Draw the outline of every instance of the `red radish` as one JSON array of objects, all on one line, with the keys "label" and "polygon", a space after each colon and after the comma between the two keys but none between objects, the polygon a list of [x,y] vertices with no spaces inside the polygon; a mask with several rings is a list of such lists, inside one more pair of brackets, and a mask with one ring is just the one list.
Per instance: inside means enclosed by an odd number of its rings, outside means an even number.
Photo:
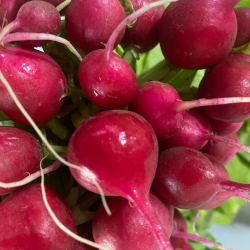
[{"label": "red radish", "polygon": [[[64,249],[73,250],[75,249],[76,241],[59,229],[50,216],[46,209],[41,196],[42,194],[41,187],[38,183],[34,185],[26,186],[7,197],[4,201],[0,203],[0,250],[9,249],[41,250],[48,249],[59,250]],[[46,193],[48,201],[53,210],[59,219],[67,228],[73,232],[76,232],[76,227],[74,218],[70,210],[58,192],[50,186],[46,185]]]},{"label": "red radish", "polygon": [[[67,7],[65,18],[65,27],[68,35],[71,41],[78,47],[82,49],[88,53],[92,51],[97,49],[101,49],[105,48],[105,45],[118,24],[126,17],[125,12],[122,6],[118,0],[95,0],[93,3],[93,0],[73,0]],[[116,46],[120,42],[123,36],[125,29],[125,27],[116,42]]]},{"label": "red radish", "polygon": [[[42,158],[43,157],[42,150],[39,143],[35,137],[29,133],[23,130],[17,128],[0,126],[0,181],[9,183],[10,182],[15,182],[24,179],[26,176],[35,172],[39,169],[39,165]],[[0,196],[14,191],[19,188],[10,188],[6,189],[4,188],[0,188]]]},{"label": "red radish", "polygon": [[66,0],[39,0],[37,1],[42,1],[47,2],[51,4],[56,7],[65,1]]},{"label": "red radish", "polygon": [[[168,84],[162,83],[157,81],[153,81],[142,84],[138,87],[138,91],[136,96],[133,101],[129,106],[129,110],[133,111],[143,116],[151,125],[154,129],[156,134],[159,141],[169,138],[178,132],[183,122],[184,116],[184,111],[189,109],[201,106],[211,106],[216,105],[231,106],[234,108],[235,105],[237,110],[237,105],[244,105],[246,104],[234,104],[242,102],[249,102],[245,106],[250,106],[250,98],[246,97],[233,98],[203,99],[196,100],[192,101],[182,101],[178,94],[174,88]],[[236,117],[241,115],[235,112],[234,115]],[[223,105],[224,104],[228,104],[230,103],[234,103],[229,105]]]},{"label": "red radish", "polygon": [[231,53],[220,62],[220,64],[228,61],[243,61],[250,62],[250,55],[247,54],[242,52],[235,52]]},{"label": "red radish", "polygon": [[[158,37],[158,27],[159,21],[164,11],[164,6],[159,6],[156,8],[154,8],[148,11],[144,14],[137,18],[136,22],[133,26],[132,28],[127,28],[125,32],[124,36],[121,42],[122,46],[129,46],[133,45],[139,48],[141,52],[145,52],[150,50],[155,47],[158,43],[159,42]],[[156,0],[131,0],[134,10],[137,10],[148,4],[152,2],[156,2]]]},{"label": "red radish", "polygon": [[[58,112],[64,102],[63,96],[66,90],[67,81],[62,70],[54,60],[45,54],[33,49],[29,49],[18,46],[6,46],[4,47],[0,47],[0,66],[3,73],[21,102],[37,125],[41,125],[50,121]],[[1,83],[0,88],[1,99],[0,102],[0,109],[9,117],[16,122],[22,124],[29,125],[29,123],[21,113],[12,99],[9,95],[5,87]]]},{"label": "red radish", "polygon": [[213,133],[214,133],[221,136],[227,136],[229,135],[237,132],[243,124],[243,122],[235,123],[229,123],[217,120],[211,119],[210,118]]},{"label": "red radish", "polygon": [[[243,97],[250,96],[250,88],[248,83],[250,82],[250,62],[236,59],[237,60],[228,60],[223,63],[216,65],[207,71],[200,84],[197,92],[198,98],[218,98],[239,97]],[[233,104],[222,106],[215,105],[211,107],[204,107],[202,108],[210,118],[226,122],[235,123],[241,122],[249,118],[250,118],[250,103],[246,103],[242,104]]]},{"label": "red radish", "polygon": [[[148,222],[157,241],[161,249],[172,249],[165,231],[163,232],[162,227],[152,207],[149,202],[148,194],[156,171],[158,155],[158,148],[156,136],[152,128],[143,117],[129,111],[116,110],[118,111],[109,111],[103,112],[91,117],[82,123],[76,130],[69,141],[67,155],[68,161],[78,166],[82,166],[82,169],[89,172],[102,189],[105,195],[120,196],[126,198],[142,212]],[[100,193],[91,179],[78,170],[70,169],[73,176],[82,186],[93,192]]]},{"label": "red radish", "polygon": [[5,17],[6,21],[7,24],[11,22],[16,18],[18,11],[22,5],[31,0],[1,0],[0,5],[0,26],[1,28],[4,23],[4,19]]},{"label": "red radish", "polygon": [[197,235],[193,235],[188,233],[185,219],[181,213],[176,209],[174,211],[174,219],[173,230],[172,235],[170,239],[174,249],[179,250],[179,249],[186,250],[193,250],[193,249],[189,244],[187,240],[188,239],[189,239],[203,243],[210,245],[219,249],[226,250],[230,250],[211,241],[201,237]]},{"label": "red radish", "polygon": [[[112,215],[108,216],[103,206],[98,209],[93,220],[93,234],[95,241],[100,244],[116,250],[126,250],[130,249],[137,250],[152,250],[159,249],[157,242],[156,242],[150,226],[142,214],[125,199],[120,197],[112,197],[107,200],[112,213]],[[163,228],[169,238],[172,232],[174,210],[172,206],[163,204],[154,194],[150,193],[149,198],[152,205],[157,213],[157,215],[162,222]]]},{"label": "red radish", "polygon": [[[13,21],[3,29],[0,35],[0,40],[5,36],[10,33],[17,32],[38,33],[42,33],[57,34],[60,28],[61,24],[61,20],[60,15],[56,8],[52,4],[42,1],[31,1],[22,5],[17,14],[17,16],[14,21]],[[36,47],[45,45],[49,41],[22,41],[23,45],[30,46]],[[29,19],[26,18],[29,16]]]},{"label": "red radish", "polygon": [[[166,150],[162,153],[160,157],[156,174],[154,181],[154,187],[156,191],[164,201],[174,206],[185,209],[198,208],[209,202],[219,192],[233,192],[241,195],[241,192],[249,192],[250,188],[249,184],[236,183],[228,180],[220,175],[217,168],[208,159],[208,158],[201,153],[193,149],[177,147]],[[242,197],[250,199],[248,195],[242,194]]]},{"label": "red radish", "polygon": [[153,2],[138,10],[123,20],[115,29],[109,39],[106,48],[103,50],[97,50],[92,52],[85,57],[80,66],[78,71],[78,75],[81,87],[90,101],[100,108],[105,110],[126,108],[135,96],[137,91],[137,83],[136,76],[130,66],[113,52],[115,42],[127,24],[152,8],[164,4],[170,0],[161,0],[163,1]]},{"label": "red radish", "polygon": [[[202,152],[210,155],[214,157],[218,160],[221,165],[226,166],[232,160],[235,155],[239,150],[239,148],[234,145],[229,143],[217,142],[208,142],[201,150]],[[237,135],[235,133],[225,137],[236,142],[239,142]]]},{"label": "red radish", "polygon": [[244,7],[240,7],[234,9],[236,15],[237,21],[237,27],[238,27],[236,39],[234,45],[234,47],[237,47],[242,46],[247,43],[250,42],[250,31],[248,23],[249,23],[250,19],[250,8]]},{"label": "red radish", "polygon": [[203,113],[198,109],[192,109],[194,110],[187,111],[185,114],[184,120],[181,127],[177,133],[171,137],[165,140],[159,142],[159,151],[162,152],[167,149],[174,147],[187,147],[199,150],[204,147],[207,143],[209,139],[207,136],[212,133],[211,132],[211,124],[209,118]]},{"label": "red radish", "polygon": [[[210,141],[209,145],[215,142],[222,142],[229,145],[226,147],[229,148],[232,144],[235,151],[241,149],[250,152],[250,148],[239,143],[236,135],[236,140],[219,136],[212,134],[211,130],[211,126],[210,119],[199,109],[193,109],[185,113],[184,121],[180,129],[176,134],[169,138],[165,140],[159,142],[159,151],[161,152],[167,149],[174,147],[187,147],[195,149],[200,150]],[[222,158],[229,157],[229,152]],[[215,153],[219,154],[222,149]],[[233,152],[232,156],[236,153],[237,152]]]},{"label": "red radish", "polygon": [[137,89],[137,81],[136,76],[129,64],[122,59],[114,53],[111,54],[109,59],[106,58],[105,50],[96,50],[87,55],[83,60],[79,68],[78,73],[79,80],[82,88],[88,99],[98,107],[105,110],[117,109],[121,109],[129,105],[135,96]]},{"label": "red radish", "polygon": [[233,46],[236,37],[237,29],[237,22],[233,7],[241,0],[204,0],[180,0],[175,3],[171,3],[164,12],[160,21],[159,28],[159,38],[162,51],[166,60],[175,66],[187,69],[201,69],[210,67],[220,62],[223,58],[227,56]]}]

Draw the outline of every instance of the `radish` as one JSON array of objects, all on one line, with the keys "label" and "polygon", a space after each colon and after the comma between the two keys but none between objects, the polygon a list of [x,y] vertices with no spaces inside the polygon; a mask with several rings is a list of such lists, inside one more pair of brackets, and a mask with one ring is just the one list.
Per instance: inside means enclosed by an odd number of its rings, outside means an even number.
[{"label": "radish", "polygon": [[[216,158],[219,163],[224,166],[231,162],[231,161],[235,155],[240,149],[235,145],[231,143],[215,142],[217,141],[213,142],[214,143],[208,142],[201,150],[202,152],[210,155]],[[225,137],[228,139],[239,143],[239,141],[237,136],[235,133]]]},{"label": "radish", "polygon": [[[138,87],[138,91],[136,96],[132,102],[129,106],[129,110],[137,113],[143,116],[151,125],[154,129],[156,134],[159,141],[167,139],[177,133],[183,123],[185,112],[183,111],[193,108],[201,106],[207,106],[220,105],[225,106],[225,111],[227,106],[230,106],[232,110],[237,110],[237,112],[229,112],[231,116],[231,120],[236,120],[240,115],[243,118],[247,119],[248,115],[241,112],[237,109],[238,105],[243,105],[250,106],[250,101],[249,97],[229,98],[206,99],[202,99],[190,101],[182,101],[175,89],[171,86],[167,84],[156,81],[152,81],[143,84]],[[245,104],[235,104],[240,102]],[[222,105],[225,104],[229,104],[234,103],[230,105]],[[247,104],[243,103],[247,101]],[[248,112],[250,113],[250,107]]]},{"label": "radish", "polygon": [[[103,49],[109,38],[116,27],[122,20],[126,17],[125,12],[122,6],[118,0],[95,0],[94,2],[91,0],[73,0],[68,6],[66,11],[65,20],[65,27],[68,35],[70,39],[75,45],[83,50],[88,53],[94,50],[99,49]],[[117,46],[122,38],[125,30],[125,27],[115,42]]]},{"label": "radish", "polygon": [[240,7],[234,9],[236,15],[237,21],[237,27],[238,27],[236,39],[234,45],[234,47],[237,47],[242,46],[247,43],[250,42],[250,32],[248,22],[249,24],[250,18],[250,8],[244,7]]},{"label": "radish", "polygon": [[[102,205],[99,209],[98,209],[93,220],[93,234],[95,241],[100,244],[116,250],[125,250],[129,249],[138,250],[150,250],[159,249],[159,248],[150,227],[148,223],[138,210],[129,203],[126,199],[119,197],[113,197],[108,199],[108,203],[112,213],[109,217]],[[162,223],[163,228],[167,235],[170,237],[173,225],[173,207],[169,205],[167,206],[162,203],[152,192],[149,196],[150,201]]]},{"label": "radish", "polygon": [[163,14],[159,24],[159,38],[162,52],[166,60],[175,66],[186,69],[201,69],[210,67],[219,62],[228,55],[235,41],[237,30],[237,21],[234,11],[234,7],[240,0],[188,0],[179,0],[178,2],[170,4],[166,9]]},{"label": "radish", "polygon": [[[159,21],[164,11],[164,6],[159,6],[156,8],[152,9],[148,11],[144,14],[137,18],[136,22],[135,23],[132,28],[127,28],[121,43],[125,47],[133,45],[139,48],[140,52],[145,52],[150,50],[155,47],[158,43],[159,42],[158,35],[158,27]],[[137,10],[150,3],[155,2],[157,1],[155,0],[131,0],[131,2],[134,8],[134,10]]]},{"label": "radish", "polygon": [[176,207],[185,209],[198,208],[204,205],[214,198],[218,192],[233,192],[249,200],[249,196],[240,192],[249,192],[250,188],[249,184],[243,184],[230,181],[223,177],[216,166],[211,163],[208,158],[201,153],[193,149],[178,147],[165,150],[160,157],[156,174],[153,185],[156,191],[164,201]]},{"label": "radish", "polygon": [[[66,90],[66,79],[63,72],[57,63],[47,55],[36,50],[26,48],[18,46],[6,46],[4,47],[0,47],[0,66],[3,73],[22,103],[37,125],[41,125],[49,122],[57,114],[64,102],[64,94]],[[6,89],[1,82],[0,87],[1,100],[0,101],[0,109],[9,117],[16,122],[22,124],[29,125],[29,123],[19,110],[16,105],[10,97]]]},{"label": "radish", "polygon": [[[0,126],[0,182],[14,182],[18,181],[22,179],[27,175],[31,174],[35,172],[39,169],[39,164],[42,158],[42,150],[39,143],[34,136],[27,132],[23,130],[17,128]],[[19,188],[0,188],[0,196],[14,191]]]},{"label": "radish", "polygon": [[243,122],[235,123],[230,123],[217,120],[211,119],[210,120],[211,124],[213,133],[214,133],[221,136],[227,136],[237,132],[241,127],[243,124]]},{"label": "radish", "polygon": [[[17,32],[38,33],[42,33],[57,34],[60,28],[61,24],[61,20],[60,15],[56,8],[52,4],[42,1],[31,1],[22,5],[17,14],[17,17],[1,31],[0,36],[0,40],[8,34],[10,33]],[[45,45],[49,41],[22,41],[23,45],[29,46],[36,47]],[[29,16],[29,19],[26,18]]]},{"label": "radish", "polygon": [[172,249],[167,236],[155,214],[153,209],[149,202],[148,194],[154,177],[157,165],[158,151],[157,139],[153,130],[144,118],[132,112],[118,110],[116,111],[108,111],[100,113],[84,121],[76,130],[69,141],[67,155],[68,161],[73,164],[79,166],[93,176],[91,179],[78,170],[70,169],[71,173],[78,183],[92,192],[99,193],[99,191],[94,184],[92,180],[94,178],[101,188],[105,195],[120,196],[126,198],[140,210],[150,225],[152,231],[161,249]]},{"label": "radish", "polygon": [[31,0],[1,0],[0,5],[0,26],[3,27],[6,22],[7,24],[11,22],[15,19],[18,12],[18,11],[22,5]]},{"label": "radish", "polygon": [[88,99],[98,107],[105,110],[125,108],[135,97],[137,90],[137,80],[132,68],[122,59],[114,53],[112,51],[119,35],[124,29],[126,25],[147,11],[164,3],[169,2],[169,0],[162,0],[164,1],[153,2],[138,10],[123,20],[115,29],[109,39],[106,48],[103,50],[96,50],[87,55],[83,60],[78,71],[78,77],[82,88]]},{"label": "radish", "polygon": [[[64,249],[73,250],[75,249],[76,241],[60,230],[49,215],[41,198],[41,188],[39,184],[36,184],[27,186],[13,193],[0,203],[0,250],[9,249],[41,250],[48,249],[59,250]],[[73,232],[76,232],[76,227],[73,215],[70,210],[57,191],[46,184],[46,188],[45,186],[48,201],[54,212],[66,227]]]},{"label": "radish", "polygon": [[[227,153],[222,156],[225,159],[229,160],[228,156],[230,155],[230,160],[232,159],[231,156],[233,157],[237,151],[241,149],[250,152],[250,148],[239,143],[238,138],[234,136],[235,140],[230,137],[224,138],[226,137],[219,136],[212,134],[211,129],[211,124],[209,118],[199,109],[193,109],[185,113],[185,117],[182,125],[180,129],[176,134],[169,138],[165,140],[159,142],[160,152],[173,147],[187,147],[195,149],[200,150],[210,141],[209,146],[214,142],[222,142],[228,144],[225,148],[229,148],[233,145],[233,149],[228,151]],[[215,150],[215,155],[217,152],[218,158],[221,151],[225,152],[222,146],[222,149]],[[219,146],[222,144],[215,144]],[[212,148],[211,153],[213,153]],[[236,151],[231,151],[233,150],[238,150]],[[233,152],[231,154],[228,152]]]},{"label": "radish", "polygon": [[[250,62],[235,58],[237,59],[231,60],[227,60],[224,62],[213,67],[208,71],[207,71],[200,84],[197,92],[198,98],[217,98],[240,97],[246,97],[250,95],[250,89],[248,85],[250,81]],[[250,118],[250,103],[246,103],[242,104],[234,104],[223,106],[215,105],[211,107],[204,107],[202,108],[210,118],[226,122],[235,123],[241,122],[249,118]]]}]

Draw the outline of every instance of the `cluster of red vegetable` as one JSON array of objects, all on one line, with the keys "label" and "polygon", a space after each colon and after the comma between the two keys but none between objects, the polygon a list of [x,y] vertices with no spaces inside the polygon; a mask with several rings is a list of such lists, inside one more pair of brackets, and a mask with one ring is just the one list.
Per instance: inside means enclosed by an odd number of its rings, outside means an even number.
[{"label": "cluster of red vegetable", "polygon": [[[163,2],[156,7],[156,0],[72,0],[66,8],[65,17],[65,27],[70,42],[77,47],[78,51],[65,39],[58,37],[61,21],[58,4],[64,4],[62,0],[48,1],[0,0],[0,21],[3,25],[0,34],[0,71],[3,76],[0,86],[0,109],[9,119],[22,126],[31,124],[18,107],[4,84],[4,79],[8,83],[27,112],[37,125],[42,127],[57,116],[72,127],[76,127],[67,144],[67,153],[61,156],[82,169],[69,168],[72,176],[83,187],[93,192],[116,197],[106,198],[112,216],[108,215],[103,206],[99,207],[94,217],[92,226],[83,224],[78,229],[78,234],[96,241],[101,249],[168,250],[179,249],[188,250],[193,249],[185,238],[209,242],[197,236],[188,234],[184,218],[176,208],[189,209],[209,209],[217,207],[231,197],[241,197],[249,200],[250,185],[232,182],[224,166],[229,163],[238,150],[250,151],[248,147],[240,144],[235,133],[250,116],[250,57],[242,52],[230,53],[233,47],[243,46],[250,41],[250,32],[246,24],[250,18],[250,11],[246,8],[233,9],[240,0],[181,0],[171,3],[164,11]],[[0,249],[82,250],[93,248],[76,241],[57,226],[45,208],[40,185],[35,184],[22,187],[17,183],[30,173],[29,181],[40,176],[39,166],[43,156],[43,150],[35,137],[21,128],[0,126],[0,193],[4,198],[0,205]],[[159,43],[166,61],[178,69],[207,69],[197,91],[197,100],[183,101],[172,86],[153,79],[138,86],[137,77],[132,68],[123,58],[112,51],[119,44],[126,50],[131,48],[138,53],[148,52]],[[79,85],[71,82],[70,74],[51,57],[32,48],[46,45],[49,40],[60,42],[69,47],[81,61],[81,54],[85,56],[77,70]],[[77,233],[76,224],[70,208],[55,189],[46,184],[45,189],[48,202],[58,219],[72,232]],[[97,107],[95,114],[76,123],[64,119],[82,105],[83,97]],[[58,160],[43,171],[47,173],[58,168],[62,164]],[[123,7],[132,5],[135,12],[127,17]],[[23,45],[10,44],[17,41]],[[224,248],[210,242],[214,247]],[[129,22],[132,27],[125,29]],[[7,198],[3,196],[12,192]]]}]

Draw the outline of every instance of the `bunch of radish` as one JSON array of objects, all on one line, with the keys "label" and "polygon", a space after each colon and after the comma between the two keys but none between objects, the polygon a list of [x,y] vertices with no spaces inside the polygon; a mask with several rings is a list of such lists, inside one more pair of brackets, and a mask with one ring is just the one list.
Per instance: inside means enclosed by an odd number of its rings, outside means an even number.
[{"label": "bunch of radish", "polygon": [[[244,122],[250,118],[250,56],[240,51],[248,49],[249,31],[245,25],[250,16],[248,8],[233,9],[240,0],[64,0],[1,0],[0,8],[0,180],[0,250],[9,249],[31,250],[36,249],[74,250],[99,249],[172,250],[176,249],[191,250],[187,238],[209,244],[220,249],[226,248],[201,237],[188,234],[185,219],[177,209],[211,209],[219,206],[232,197],[239,197],[249,200],[250,185],[232,182],[225,167],[239,150],[250,152],[250,148],[240,143],[236,134]],[[197,98],[189,101],[182,100],[177,89],[167,83],[165,79],[173,80],[185,70],[194,70],[207,69],[196,92]],[[144,74],[151,80],[138,84],[135,62],[141,53],[151,51],[159,42],[164,58],[164,77],[158,77],[157,65]],[[164,9],[165,2],[170,4]]]}]

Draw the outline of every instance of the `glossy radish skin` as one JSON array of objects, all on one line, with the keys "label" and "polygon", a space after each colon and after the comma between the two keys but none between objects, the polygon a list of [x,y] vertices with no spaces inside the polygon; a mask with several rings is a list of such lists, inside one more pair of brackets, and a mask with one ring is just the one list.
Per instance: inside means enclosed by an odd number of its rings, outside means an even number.
[{"label": "glossy radish skin", "polygon": [[[97,115],[91,117],[81,124],[74,133],[69,141],[67,157],[70,162],[77,165],[87,167],[96,177],[96,179],[106,195],[117,195],[125,197],[129,196],[134,197],[134,189],[139,194],[150,188],[156,170],[158,154],[158,147],[156,138],[152,128],[142,117],[132,112],[119,110],[102,112]],[[78,182],[89,190],[98,193],[96,187],[89,181],[85,180],[85,177],[77,170],[70,168],[71,173]]]},{"label": "glossy radish skin", "polygon": [[[142,212],[148,221],[161,250],[165,249],[172,250],[169,240],[149,201],[148,194],[156,171],[158,156],[158,148],[157,139],[152,128],[144,118],[133,112],[120,110],[103,112],[91,117],[81,124],[74,133],[71,138],[68,145],[67,158],[69,162],[82,167],[94,176],[95,180],[101,187],[105,195],[120,196],[126,198]],[[92,179],[78,170],[70,169],[73,176],[79,184],[91,191],[100,193]]]},{"label": "glossy radish skin", "polygon": [[[225,202],[231,197],[233,196],[233,193],[227,192],[218,192],[209,202],[198,208],[201,209],[212,209],[217,207],[221,205]],[[220,164],[218,160],[212,156],[208,154],[204,154],[210,161],[215,167],[218,174],[223,178],[227,180],[230,180],[229,174],[224,166]]]},{"label": "glossy radish skin", "polygon": [[[159,21],[164,11],[164,5],[153,8],[137,18],[136,22],[133,26],[132,28],[127,28],[125,32],[124,36],[121,42],[121,44],[125,46],[129,46],[133,45],[139,48],[141,52],[145,52],[150,50],[155,47],[158,43],[159,42],[158,35],[158,27]],[[131,2],[133,6],[135,11],[152,2],[154,2],[157,0],[131,0]]]},{"label": "glossy radish skin", "polygon": [[164,201],[178,208],[188,209],[200,207],[208,202],[214,197],[219,190],[217,186],[223,179],[216,173],[216,169],[208,159],[199,152],[193,149],[177,147],[164,151],[160,156],[156,174],[153,185],[155,190]]},{"label": "glossy radish skin", "polygon": [[137,90],[137,81],[136,76],[129,64],[122,59],[114,53],[111,53],[110,58],[106,59],[105,50],[96,50],[86,56],[83,60],[79,68],[78,73],[80,84],[84,92],[90,101],[100,108],[104,110],[116,109],[120,109],[124,108],[130,104],[134,98],[136,94]]},{"label": "glossy radish skin", "polygon": [[220,64],[228,61],[239,61],[237,60],[243,61],[250,62],[250,55],[247,54],[242,52],[235,52],[231,53],[220,62]]},{"label": "glossy radish skin", "polygon": [[[226,143],[218,142],[212,142],[214,143],[208,142],[201,150],[202,152],[210,155],[216,158],[221,165],[226,166],[232,160],[235,155],[239,150],[240,149],[234,146],[235,145],[230,145]],[[228,136],[226,136],[226,138],[231,139],[237,142],[239,142],[237,135],[235,133]]]},{"label": "glossy radish skin", "polygon": [[[56,35],[59,31],[61,24],[61,20],[60,15],[56,8],[52,4],[42,1],[30,1],[22,6],[18,12],[17,17],[15,21],[15,32],[19,32],[42,33],[47,33]],[[27,46],[37,47],[45,45],[49,41],[22,41],[21,43]],[[27,20],[27,16],[29,17]]]},{"label": "glossy radish skin", "polygon": [[[65,249],[70,250],[75,250],[75,240],[62,231],[54,222],[48,212],[43,202],[41,188],[40,184],[36,184],[34,185],[26,186],[10,195],[5,200],[0,203],[0,250],[12,249],[29,250],[37,249],[38,250],[50,249],[57,250]],[[70,210],[58,192],[53,188],[51,186],[45,185],[45,190],[49,205],[59,220],[70,230],[76,234],[76,227],[74,218]]]},{"label": "glossy radish skin", "polygon": [[137,113],[144,117],[150,124],[153,128],[157,136],[158,140],[163,140],[168,138],[172,136],[177,133],[181,126],[183,122],[185,111],[177,112],[176,113],[176,109],[182,101],[175,89],[171,86],[167,84],[155,81],[151,81],[143,84],[138,87],[138,91],[134,100],[129,106],[129,110]]},{"label": "glossy radish skin", "polygon": [[[0,67],[3,74],[16,94],[21,103],[37,125],[47,124],[58,112],[64,102],[63,94],[65,93],[67,81],[62,70],[54,60],[45,54],[35,50],[26,48],[19,46],[9,46],[5,45],[5,47],[0,47]],[[26,125],[29,125],[29,123],[19,110],[8,93],[5,87],[1,83],[0,88],[1,99],[0,102],[0,109],[9,117],[16,122]]]},{"label": "glossy radish skin", "polygon": [[[68,35],[70,39],[75,45],[83,50],[88,53],[94,50],[100,49],[104,49],[107,42],[112,33],[118,24],[126,17],[125,12],[122,6],[118,0],[97,0],[93,2],[93,0],[73,0],[67,7],[65,18],[65,27]],[[116,42],[116,46],[120,42],[124,34],[125,29],[119,36]]]},{"label": "glossy radish skin", "polygon": [[159,38],[162,51],[166,60],[175,66],[187,69],[201,69],[210,67],[219,62],[228,55],[235,41],[237,29],[237,23],[234,11],[234,7],[240,0],[205,0],[180,0],[169,5],[164,12],[160,21],[159,28]]},{"label": "glossy radish skin", "polygon": [[[173,227],[176,231],[184,232],[188,232],[187,225],[184,217],[183,216],[180,211],[175,208],[174,210],[174,214]],[[175,250],[181,249],[184,250],[193,250],[193,249],[188,242],[186,238],[179,238],[171,236],[170,240]]]},{"label": "glossy radish skin", "polygon": [[[93,233],[95,241],[100,244],[117,250],[125,250],[129,249],[140,250],[154,250],[159,249],[156,241],[155,240],[148,223],[139,211],[134,207],[132,207],[126,199],[119,197],[113,197],[107,200],[110,210],[111,208],[112,215],[108,216],[102,205],[98,210],[93,220]],[[150,201],[163,225],[164,231],[166,231],[169,237],[171,236],[173,224],[173,207],[169,205],[167,206],[160,201],[154,194],[150,193],[149,197]]]},{"label": "glossy radish skin", "polygon": [[[250,82],[250,63],[246,61],[240,60],[230,60],[212,67],[211,69],[207,71],[200,84],[198,90],[198,99],[203,98],[210,99],[214,98],[233,97],[246,97],[250,96],[250,88],[248,83]],[[250,103],[246,103],[242,104],[215,105],[208,107],[202,107],[208,116],[214,119],[226,122],[235,123],[241,122],[249,118],[250,118]]]},{"label": "glossy radish skin", "polygon": [[238,27],[236,39],[234,45],[234,47],[237,47],[242,46],[247,43],[250,42],[250,31],[248,23],[249,23],[250,19],[250,8],[244,7],[240,7],[234,9],[236,15]]},{"label": "glossy radish skin", "polygon": [[229,123],[217,120],[211,119],[210,118],[213,133],[222,136],[227,136],[229,135],[237,132],[243,124],[243,122],[235,123]]},{"label": "glossy radish skin", "polygon": [[159,151],[162,152],[167,149],[174,147],[187,147],[199,150],[205,146],[208,141],[209,140],[204,138],[204,135],[211,133],[211,124],[209,119],[201,110],[197,109],[193,109],[185,112],[184,121],[181,127],[177,133],[171,137],[165,140],[159,142]]},{"label": "glossy radish skin", "polygon": [[[35,137],[29,133],[23,130],[17,128],[0,126],[0,181],[7,183],[15,182],[23,179],[29,175],[39,170],[40,161],[43,157],[41,146]],[[14,191],[19,188],[0,188],[0,195],[7,194]]]},{"label": "glossy radish skin", "polygon": [[18,11],[22,5],[31,0],[1,0],[0,5],[0,25],[2,28],[3,21],[5,16],[7,23],[9,23],[11,22],[16,18]]}]

